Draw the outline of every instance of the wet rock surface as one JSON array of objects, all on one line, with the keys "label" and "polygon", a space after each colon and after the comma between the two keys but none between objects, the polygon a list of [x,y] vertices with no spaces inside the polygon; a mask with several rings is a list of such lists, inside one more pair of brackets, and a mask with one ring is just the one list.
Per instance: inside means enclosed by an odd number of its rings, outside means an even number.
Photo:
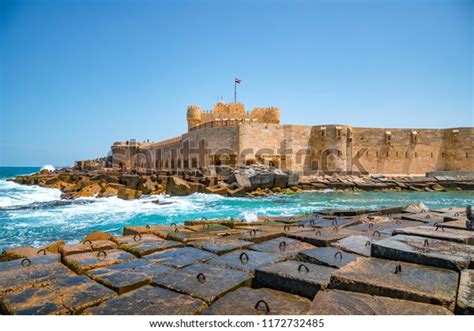
[{"label": "wet rock surface", "polygon": [[96,315],[192,315],[199,314],[207,308],[207,305],[201,300],[165,289],[150,286],[146,286],[136,290],[107,301],[96,307],[88,309],[85,313]]},{"label": "wet rock surface", "polygon": [[254,251],[250,250],[238,250],[212,259],[208,261],[209,264],[217,266],[226,267],[249,272],[254,273],[255,269],[273,263],[284,260],[285,258],[284,256],[263,252]]},{"label": "wet rock surface", "polygon": [[345,265],[354,261],[357,259],[358,255],[342,251],[340,249],[333,247],[320,247],[322,248],[317,248],[306,250],[299,252],[298,257],[300,260],[311,263],[318,264],[335,268],[339,268],[345,266]]},{"label": "wet rock surface", "polygon": [[309,310],[308,315],[450,315],[453,313],[444,307],[416,302],[396,299],[359,293],[336,290],[325,290],[317,293]]},{"label": "wet rock surface", "polygon": [[364,236],[349,236],[338,241],[332,244],[332,246],[336,247],[344,251],[368,257],[370,257],[372,240],[371,238]]},{"label": "wet rock surface", "polygon": [[154,284],[186,294],[200,299],[210,304],[220,297],[227,293],[244,285],[249,286],[252,278],[247,272],[223,268],[199,263],[165,274],[154,280]]},{"label": "wet rock surface", "polygon": [[205,250],[218,255],[222,255],[238,249],[245,249],[254,244],[253,242],[242,240],[235,239],[217,238],[219,239],[214,239],[195,241],[191,242],[189,245],[196,248]]},{"label": "wet rock surface", "polygon": [[81,243],[75,244],[70,244],[62,246],[58,251],[64,256],[89,252],[104,250],[109,250],[117,247],[117,244],[111,241],[107,240],[96,240],[92,241],[90,240],[86,240]]},{"label": "wet rock surface", "polygon": [[166,250],[162,252],[154,253],[145,258],[151,262],[175,268],[182,268],[191,264],[199,262],[203,262],[211,259],[216,256],[209,252],[204,251],[200,250],[190,247],[186,247],[182,248],[177,248]]},{"label": "wet rock surface", "polygon": [[313,248],[314,246],[310,244],[290,238],[282,237],[263,242],[263,243],[253,245],[249,247],[249,249],[257,251],[271,253],[288,257],[296,256],[298,252],[307,249]]},{"label": "wet rock surface", "polygon": [[437,225],[438,226],[425,226],[409,227],[395,230],[393,234],[395,235],[400,234],[405,235],[409,235],[445,240],[465,244],[474,245],[474,232],[442,227]]},{"label": "wet rock surface", "polygon": [[[350,263],[334,272],[331,281],[330,287],[343,290],[383,296],[444,306],[454,312],[455,301],[458,282],[458,275],[455,271],[424,266],[402,262],[391,261],[373,258],[364,258],[360,257],[355,261]],[[401,271],[396,270],[400,267]]]},{"label": "wet rock surface", "polygon": [[70,255],[65,257],[64,260],[65,264],[75,271],[79,273],[83,273],[89,270],[96,268],[108,266],[132,260],[136,258],[135,256],[127,252],[117,249],[111,250],[102,250],[97,252],[93,252]]},{"label": "wet rock surface", "polygon": [[322,247],[326,247],[333,243],[338,241],[350,235],[350,234],[340,232],[334,228],[329,231],[320,230],[318,229],[311,231],[307,231],[291,233],[286,234],[287,237],[299,240],[310,244],[315,246]]},{"label": "wet rock surface", "polygon": [[456,313],[460,314],[469,315],[474,315],[474,270],[463,270],[461,273],[456,308]]},{"label": "wet rock surface", "polygon": [[120,248],[133,254],[139,257],[142,257],[149,254],[160,251],[170,248],[174,248],[182,246],[182,244],[175,241],[171,241],[162,239],[154,235],[150,234],[136,234],[132,235],[119,237],[114,237],[114,239],[118,244]]},{"label": "wet rock surface", "polygon": [[458,271],[464,269],[474,266],[474,246],[455,243],[453,242],[435,239],[429,239],[415,236],[399,235],[372,243],[372,256],[375,257],[408,262],[450,269]]},{"label": "wet rock surface", "polygon": [[297,261],[286,261],[273,264],[260,268],[256,269],[255,274],[255,286],[260,287],[269,288],[302,296],[313,300],[316,293],[322,288],[324,288],[329,284],[332,273],[336,269],[324,266],[308,263],[304,263]]},{"label": "wet rock surface", "polygon": [[33,314],[57,314],[78,313],[89,307],[111,298],[117,295],[113,291],[91,280],[85,276],[70,276],[50,285],[40,287],[30,288],[15,292],[6,294],[2,299],[2,305],[5,311],[10,314],[20,314],[24,315]]},{"label": "wet rock surface", "polygon": [[309,308],[311,301],[305,298],[287,293],[265,288],[259,289],[255,289],[243,287],[226,295],[222,298],[216,301],[205,313],[207,315],[299,315],[306,314]]}]

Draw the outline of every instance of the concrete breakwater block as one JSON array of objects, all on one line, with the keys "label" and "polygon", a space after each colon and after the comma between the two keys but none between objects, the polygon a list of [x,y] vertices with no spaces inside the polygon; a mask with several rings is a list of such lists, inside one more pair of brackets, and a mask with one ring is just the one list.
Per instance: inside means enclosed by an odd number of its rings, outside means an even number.
[{"label": "concrete breakwater block", "polygon": [[359,257],[357,260],[337,270],[333,273],[329,287],[334,289],[338,289],[394,298],[444,306],[451,311],[454,311],[456,295],[458,283],[458,274],[454,271],[408,263],[392,261],[374,258],[365,258]]},{"label": "concrete breakwater block", "polygon": [[47,251],[47,250],[35,248],[36,247],[26,246],[22,246],[20,247],[16,247],[11,249],[7,249],[3,251],[1,255],[8,257],[10,259],[31,258],[32,258],[43,255],[50,255],[54,254]]},{"label": "concrete breakwater block", "polygon": [[288,257],[296,256],[298,252],[307,249],[314,248],[314,246],[310,244],[294,239],[285,237],[277,238],[250,246],[249,249],[257,251],[271,253]]},{"label": "concrete breakwater block", "polygon": [[205,250],[215,254],[220,255],[225,254],[234,250],[240,249],[244,249],[254,244],[253,242],[242,240],[236,239],[218,238],[207,240],[200,240],[191,242],[189,245],[196,248]]},{"label": "concrete breakwater block", "polygon": [[332,247],[322,247],[302,251],[298,253],[298,258],[305,262],[307,262],[321,265],[335,268],[339,268],[344,266],[349,263],[355,261],[359,255],[342,251],[340,249]]},{"label": "concrete breakwater block", "polygon": [[247,272],[254,273],[255,269],[266,265],[284,260],[285,258],[284,256],[263,252],[248,250],[237,250],[239,251],[234,251],[215,258],[208,261],[208,264],[240,270],[246,271]]},{"label": "concrete breakwater block", "polygon": [[108,250],[116,248],[117,244],[111,241],[107,240],[99,240],[93,241],[87,240],[77,244],[69,244],[62,246],[59,250],[62,256],[66,256],[70,255],[102,250]]},{"label": "concrete breakwater block", "polygon": [[435,223],[441,223],[445,221],[445,218],[439,214],[435,213],[418,213],[414,214],[404,214],[401,219],[415,221],[434,224]]},{"label": "concrete breakwater block", "polygon": [[199,262],[203,262],[213,258],[213,257],[217,256],[211,253],[191,247],[186,247],[182,248],[175,248],[151,254],[145,257],[148,261],[175,268],[182,268],[191,264]]},{"label": "concrete breakwater block", "polygon": [[176,231],[174,230],[166,232],[166,236],[163,236],[163,238],[183,243],[188,243],[197,240],[206,240],[214,238],[217,236],[222,236],[228,233],[199,232],[197,232],[186,230],[185,231],[181,230]]},{"label": "concrete breakwater block", "polygon": [[395,230],[393,235],[399,234],[406,235],[410,235],[430,238],[450,241],[465,244],[474,245],[474,232],[467,231],[456,229],[447,228],[439,226],[418,226],[416,227],[411,227],[400,229]]},{"label": "concrete breakwater block", "polygon": [[120,294],[130,291],[142,286],[147,285],[152,282],[154,278],[158,277],[164,273],[175,270],[172,268],[156,264],[144,259],[137,259],[132,261],[101,268],[95,269],[87,272],[87,275],[93,279],[114,290]]},{"label": "concrete breakwater block", "polygon": [[34,288],[28,288],[21,291],[6,294],[2,299],[2,306],[5,311],[10,314],[32,315],[39,314],[67,314],[78,313],[91,306],[96,305],[108,299],[115,297],[116,293],[102,285],[97,283],[85,276],[71,276],[50,285]]},{"label": "concrete breakwater block", "polygon": [[272,228],[265,226],[259,226],[255,227],[247,228],[240,233],[231,235],[226,237],[226,239],[238,239],[248,241],[255,243],[259,243],[276,238],[284,236],[285,232],[282,228],[278,227]]},{"label": "concrete breakwater block", "polygon": [[57,256],[49,255],[28,259],[28,258],[12,261],[0,263],[0,296],[4,293],[20,290],[32,287],[45,286],[59,281],[71,276],[75,275],[72,271],[59,262],[59,253]]},{"label": "concrete breakwater block", "polygon": [[106,301],[96,307],[87,309],[84,313],[90,315],[195,315],[200,313],[208,307],[204,302],[198,299],[169,290],[151,286],[146,286]]},{"label": "concrete breakwater block", "polygon": [[370,295],[366,294],[336,290],[324,290],[317,293],[309,310],[308,315],[452,315],[452,312],[443,307],[429,304],[410,301]]},{"label": "concrete breakwater block", "polygon": [[127,252],[117,249],[113,249],[111,250],[103,250],[95,252],[84,253],[71,255],[64,257],[64,263],[68,266],[73,270],[79,273],[83,273],[89,270],[96,268],[108,266],[132,260],[137,258],[135,256]]},{"label": "concrete breakwater block", "polygon": [[381,240],[372,244],[372,256],[387,259],[414,263],[450,269],[458,271],[464,269],[470,268],[474,266],[474,246],[461,244],[448,241],[433,239],[429,239],[415,236],[399,235],[395,236]]},{"label": "concrete breakwater block", "polygon": [[356,225],[361,223],[361,219],[352,219],[337,218],[333,219],[321,219],[315,220],[314,224],[310,222],[310,226],[318,228],[330,228],[337,227],[342,228],[347,227],[352,225]]},{"label": "concrete breakwater block", "polygon": [[350,235],[350,234],[340,232],[339,230],[328,230],[330,231],[321,230],[315,229],[317,230],[291,233],[286,234],[287,237],[302,241],[318,247],[324,247],[328,246],[332,243],[344,238]]},{"label": "concrete breakwater block", "polygon": [[162,232],[168,230],[173,229],[169,226],[153,225],[147,225],[143,226],[137,226],[129,227],[131,226],[125,227],[123,229],[123,234],[124,236],[137,234],[137,233],[142,234],[153,234],[157,235]]},{"label": "concrete breakwater block", "polygon": [[185,228],[192,231],[199,232],[226,232],[231,231],[231,228],[224,225],[213,223],[207,223],[203,224],[185,225]]},{"label": "concrete breakwater block", "polygon": [[438,225],[444,228],[449,228],[462,230],[469,231],[474,231],[474,226],[470,227],[467,226],[467,219],[463,220],[451,221],[449,221]]},{"label": "concrete breakwater block", "polygon": [[336,269],[320,265],[308,263],[304,263],[297,261],[285,261],[266,266],[255,270],[255,286],[269,288],[298,295],[311,299],[313,299],[316,293],[322,288],[324,288],[329,284],[332,273]]},{"label": "concrete breakwater block", "polygon": [[421,222],[402,220],[393,220],[389,219],[389,220],[370,222],[348,227],[348,230],[356,231],[360,233],[366,233],[366,235],[373,235],[374,231],[378,231],[382,234],[392,235],[393,231],[404,228],[409,227],[418,226],[426,223]]},{"label": "concrete breakwater block", "polygon": [[332,244],[332,246],[336,247],[344,251],[368,257],[370,257],[371,249],[373,238],[372,239],[368,237],[364,236],[349,236],[338,241]]},{"label": "concrete breakwater block", "polygon": [[469,315],[474,315],[474,270],[463,270],[461,273],[459,287],[458,292],[456,309],[456,313],[460,314]]},{"label": "concrete breakwater block", "polygon": [[270,289],[264,288],[258,289],[254,289],[247,287],[242,287],[226,295],[222,298],[216,301],[204,314],[209,315],[303,315],[308,311],[311,301],[305,298],[291,294]]},{"label": "concrete breakwater block", "polygon": [[182,244],[175,241],[167,240],[162,239],[154,235],[150,234],[136,234],[129,236],[115,237],[114,240],[119,244],[119,248],[131,253],[139,257],[142,257],[148,254],[164,250],[169,248],[173,248],[182,246]]},{"label": "concrete breakwater block", "polygon": [[198,263],[186,267],[163,275],[159,278],[155,278],[154,283],[159,286],[198,298],[210,304],[227,293],[245,285],[250,286],[252,276],[246,272]]}]

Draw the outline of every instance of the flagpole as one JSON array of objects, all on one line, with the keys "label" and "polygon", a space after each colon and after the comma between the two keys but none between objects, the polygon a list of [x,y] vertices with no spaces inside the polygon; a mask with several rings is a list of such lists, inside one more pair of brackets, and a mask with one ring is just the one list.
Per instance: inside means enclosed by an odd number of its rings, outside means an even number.
[{"label": "flagpole", "polygon": [[234,80],[234,103],[236,103],[236,85],[237,83],[235,79]]}]

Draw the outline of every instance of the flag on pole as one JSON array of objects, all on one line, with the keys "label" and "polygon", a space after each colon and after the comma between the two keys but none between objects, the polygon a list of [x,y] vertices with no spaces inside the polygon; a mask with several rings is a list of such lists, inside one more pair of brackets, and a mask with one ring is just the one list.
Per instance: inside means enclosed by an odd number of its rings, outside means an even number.
[{"label": "flag on pole", "polygon": [[239,78],[235,77],[235,83],[240,84],[241,82],[241,80]]}]

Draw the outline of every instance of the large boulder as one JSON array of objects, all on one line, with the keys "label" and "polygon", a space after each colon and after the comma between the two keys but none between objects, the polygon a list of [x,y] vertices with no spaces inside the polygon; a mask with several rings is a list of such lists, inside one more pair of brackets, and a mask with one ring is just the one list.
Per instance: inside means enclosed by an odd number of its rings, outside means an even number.
[{"label": "large boulder", "polygon": [[103,183],[101,192],[99,193],[97,197],[110,197],[118,195],[118,189],[117,189],[113,187],[108,184],[104,184]]},{"label": "large boulder", "polygon": [[81,189],[78,193],[79,196],[84,197],[90,197],[98,195],[101,191],[102,190],[101,186],[97,183],[93,183]]},{"label": "large boulder", "polygon": [[143,192],[139,190],[136,190],[128,188],[120,188],[117,194],[118,198],[125,200],[131,200],[140,198],[142,196]]},{"label": "large boulder", "polygon": [[168,178],[166,189],[166,192],[171,195],[182,196],[188,195],[191,194],[192,190],[190,184],[186,181],[176,176],[172,176]]},{"label": "large boulder", "polygon": [[231,197],[241,197],[245,195],[246,191],[244,187],[238,187],[236,188],[228,188],[227,191],[227,195]]}]

